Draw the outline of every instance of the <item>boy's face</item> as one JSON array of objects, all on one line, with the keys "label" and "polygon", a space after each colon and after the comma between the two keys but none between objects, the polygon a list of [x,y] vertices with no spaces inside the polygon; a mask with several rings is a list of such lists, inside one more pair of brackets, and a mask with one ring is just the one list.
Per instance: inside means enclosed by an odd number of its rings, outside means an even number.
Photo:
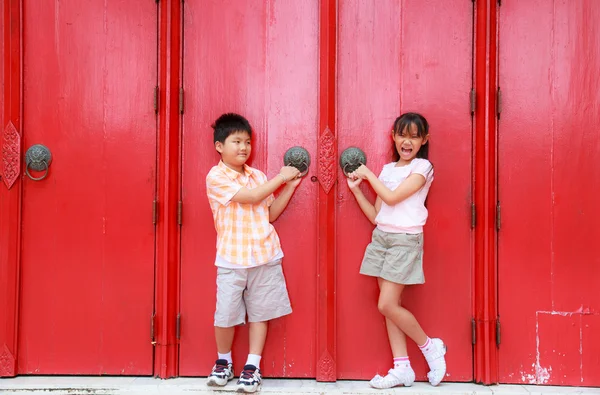
[{"label": "boy's face", "polygon": [[216,150],[221,154],[221,158],[224,164],[237,171],[243,171],[243,166],[251,155],[251,139],[249,134],[245,131],[241,131],[239,132],[233,132],[226,138],[224,143],[216,142],[215,145]]}]

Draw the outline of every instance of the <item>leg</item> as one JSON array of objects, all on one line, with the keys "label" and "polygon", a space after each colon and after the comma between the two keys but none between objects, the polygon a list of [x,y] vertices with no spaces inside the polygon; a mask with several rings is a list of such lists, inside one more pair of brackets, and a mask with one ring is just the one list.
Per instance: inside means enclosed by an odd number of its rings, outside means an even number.
[{"label": "leg", "polygon": [[215,335],[218,353],[225,354],[231,351],[235,333],[235,327],[219,327],[215,326]]},{"label": "leg", "polygon": [[[406,336],[390,319],[386,317],[385,319],[388,337],[391,349],[392,349],[392,354],[394,358],[407,356]],[[381,290],[381,285],[384,280],[378,277],[378,284]],[[401,303],[399,299],[398,301],[399,305]]]},{"label": "leg", "polygon": [[[246,274],[245,270],[238,270],[219,268],[217,270],[217,301],[214,319],[215,333],[215,337],[218,354],[218,358],[207,380],[207,385],[212,386],[224,386],[234,377],[233,366],[230,358],[230,354],[235,333],[235,326],[244,322],[246,311],[242,299],[242,295],[246,282]],[[224,354],[228,354],[226,359]]]},{"label": "leg", "polygon": [[427,341],[427,336],[412,313],[400,305],[400,298],[405,286],[401,284],[398,284],[382,279],[380,287],[380,294],[378,304],[379,311],[409,337],[419,345],[423,345]]},{"label": "leg", "polygon": [[[381,313],[420,346],[424,346],[428,338],[420,326],[413,314],[401,306],[399,302],[404,285],[394,283],[383,279],[380,286],[380,296],[378,306]],[[446,347],[440,339],[433,339],[427,348],[421,348],[431,370],[428,374],[428,378],[431,384],[435,386],[439,384],[445,375],[446,369],[446,365],[444,356],[446,352]]]},{"label": "leg", "polygon": [[[386,325],[389,341],[394,359],[394,367],[388,371],[388,374],[384,377],[377,375],[370,381],[370,385],[375,388],[382,389],[386,389],[401,385],[408,387],[414,383],[415,378],[415,374],[410,365],[408,358],[406,342],[406,337],[404,333],[393,321],[386,317]],[[383,281],[386,281],[378,277],[378,284],[381,292]],[[400,301],[401,291],[398,295],[397,304],[400,305]],[[397,361],[396,358],[402,358],[406,360],[402,362]]]},{"label": "leg", "polygon": [[[207,386],[225,386],[229,380],[230,380],[234,377],[233,366],[231,362],[220,358],[216,362],[212,369],[211,373],[207,379]],[[228,354],[231,350],[235,332],[235,327],[221,327],[215,326],[215,335],[217,346],[218,354]]]},{"label": "leg", "polygon": [[263,350],[268,330],[268,321],[262,322],[250,322],[249,327],[249,353],[256,355],[262,355]]},{"label": "leg", "polygon": [[389,319],[387,317],[385,320],[390,345],[394,358],[399,357],[407,356],[408,355],[407,351],[406,338],[405,334]]}]

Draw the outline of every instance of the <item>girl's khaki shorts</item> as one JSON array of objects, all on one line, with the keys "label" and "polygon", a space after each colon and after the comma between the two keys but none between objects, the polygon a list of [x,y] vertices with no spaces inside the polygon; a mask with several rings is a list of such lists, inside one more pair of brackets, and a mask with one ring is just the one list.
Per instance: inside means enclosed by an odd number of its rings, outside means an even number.
[{"label": "girl's khaki shorts", "polygon": [[423,248],[423,234],[389,233],[375,228],[372,235],[372,242],[367,246],[360,270],[360,274],[377,277],[396,283],[408,285],[413,284],[422,284],[425,282],[422,262]]}]

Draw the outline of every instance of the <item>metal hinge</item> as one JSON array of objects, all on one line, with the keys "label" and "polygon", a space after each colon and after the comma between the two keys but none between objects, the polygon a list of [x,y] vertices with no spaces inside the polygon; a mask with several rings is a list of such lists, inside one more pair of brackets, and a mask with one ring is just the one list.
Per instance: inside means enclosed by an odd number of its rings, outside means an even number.
[{"label": "metal hinge", "polygon": [[472,318],[472,345],[475,345],[476,343],[476,322],[474,318]]},{"label": "metal hinge", "polygon": [[499,316],[496,323],[496,345],[499,346],[500,346],[501,342],[501,326]]},{"label": "metal hinge", "polygon": [[501,208],[499,200],[497,203],[496,212],[496,227],[497,231],[499,231],[501,227]]},{"label": "metal hinge", "polygon": [[155,225],[157,223],[158,207],[158,201],[156,200],[153,201],[152,214],[152,223]]},{"label": "metal hinge", "polygon": [[475,228],[476,224],[476,208],[475,203],[472,203],[471,208],[471,227],[472,229]]},{"label": "metal hinge", "polygon": [[181,316],[180,312],[177,316],[176,321],[176,339],[179,340],[180,338],[180,322]]},{"label": "metal hinge", "polygon": [[471,114],[472,116],[475,112],[476,106],[476,93],[474,88],[473,88],[470,93],[470,108]]},{"label": "metal hinge", "polygon": [[183,114],[184,112],[184,91],[182,87],[181,86],[179,93],[179,108],[180,114]]},{"label": "metal hinge", "polygon": [[177,221],[178,225],[182,225],[182,205],[183,207],[182,201],[180,201],[178,202],[177,215]]},{"label": "metal hinge", "polygon": [[158,113],[159,107],[159,87],[157,86],[156,85],[154,89],[154,93],[153,104],[155,113]]},{"label": "metal hinge", "polygon": [[150,335],[151,339],[151,344],[154,345],[156,344],[155,337],[155,321],[156,313],[153,313],[151,316],[151,331]]},{"label": "metal hinge", "polygon": [[498,88],[496,98],[496,110],[497,118],[499,121],[502,110],[502,93],[500,89],[501,88]]}]

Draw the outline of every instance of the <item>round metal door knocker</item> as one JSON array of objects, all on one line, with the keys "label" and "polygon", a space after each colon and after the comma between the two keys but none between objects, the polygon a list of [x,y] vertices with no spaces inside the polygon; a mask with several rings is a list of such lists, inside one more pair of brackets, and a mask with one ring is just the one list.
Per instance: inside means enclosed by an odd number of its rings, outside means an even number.
[{"label": "round metal door knocker", "polygon": [[353,172],[357,169],[362,165],[366,165],[367,162],[365,153],[360,149],[356,147],[350,147],[344,150],[340,156],[340,165],[345,175],[348,176],[348,174]]},{"label": "round metal door knocker", "polygon": [[[52,156],[50,150],[42,144],[37,144],[30,147],[26,152],[25,158],[26,166],[25,170],[26,174],[31,180],[38,181],[42,180],[47,177],[50,165],[52,161]],[[38,177],[34,177],[30,174],[30,170],[41,172],[45,172],[42,176]]]},{"label": "round metal door knocker", "polygon": [[284,155],[284,165],[294,167],[300,171],[302,176],[306,175],[308,172],[310,164],[310,156],[307,150],[302,147],[296,146],[288,149]]}]

